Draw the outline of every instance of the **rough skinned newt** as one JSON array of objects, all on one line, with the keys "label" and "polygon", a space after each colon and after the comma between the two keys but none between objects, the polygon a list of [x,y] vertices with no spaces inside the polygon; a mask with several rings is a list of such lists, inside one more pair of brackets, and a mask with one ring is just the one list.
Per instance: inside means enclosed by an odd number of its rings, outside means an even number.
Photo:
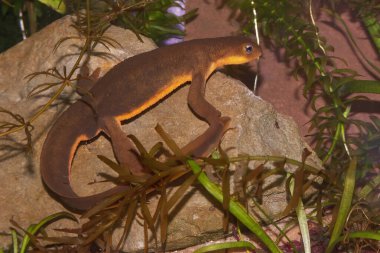
[{"label": "rough skinned newt", "polygon": [[[43,145],[40,162],[41,174],[44,183],[51,192],[55,196],[67,207],[79,211],[86,210],[110,195],[128,190],[128,186],[119,185],[107,191],[94,195],[81,197],[77,195],[70,186],[70,170],[76,149],[81,142],[92,139],[102,132],[109,136],[115,156],[120,164],[128,167],[133,175],[140,175],[146,173],[139,162],[135,152],[135,148],[131,141],[121,129],[121,122],[132,119],[159,102],[183,84],[191,82],[187,101],[189,106],[195,114],[209,124],[209,128],[202,134],[181,149],[185,154],[197,157],[209,155],[212,149],[216,147],[228,127],[230,119],[226,117],[222,117],[220,112],[205,100],[205,88],[208,77],[219,67],[232,64],[242,64],[258,58],[261,54],[261,50],[251,39],[244,37],[222,37],[217,38],[193,40],[157,49],[131,57],[114,66],[102,77],[92,82],[86,96],[72,104],[58,119],[51,128]],[[97,78],[97,70],[90,79]]]}]

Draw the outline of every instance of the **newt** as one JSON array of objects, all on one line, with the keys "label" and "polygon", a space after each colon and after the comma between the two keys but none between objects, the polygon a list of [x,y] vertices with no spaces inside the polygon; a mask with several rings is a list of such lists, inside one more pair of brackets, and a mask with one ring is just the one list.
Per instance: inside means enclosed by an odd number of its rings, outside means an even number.
[{"label": "newt", "polygon": [[238,64],[243,64],[258,58],[261,54],[261,49],[250,38],[239,36],[192,40],[160,48],[131,57],[114,66],[103,77],[98,78],[99,70],[95,71],[87,80],[94,80],[86,82],[87,92],[82,93],[83,97],[71,105],[58,119],[53,125],[48,133],[41,152],[40,163],[41,176],[45,185],[66,207],[79,211],[87,210],[103,199],[113,194],[129,190],[127,185],[118,185],[104,192],[89,196],[78,196],[70,185],[70,176],[71,164],[78,146],[82,142],[93,139],[102,132],[110,138],[115,157],[120,165],[128,167],[133,175],[142,175],[147,173],[139,161],[133,144],[121,127],[123,121],[130,121],[164,99],[178,88],[186,83],[191,82],[187,102],[194,114],[208,123],[209,127],[205,132],[183,147],[184,154],[195,157],[207,156],[219,143],[230,122],[230,117],[222,117],[220,112],[205,99],[205,89],[207,79],[216,69],[225,65]]}]

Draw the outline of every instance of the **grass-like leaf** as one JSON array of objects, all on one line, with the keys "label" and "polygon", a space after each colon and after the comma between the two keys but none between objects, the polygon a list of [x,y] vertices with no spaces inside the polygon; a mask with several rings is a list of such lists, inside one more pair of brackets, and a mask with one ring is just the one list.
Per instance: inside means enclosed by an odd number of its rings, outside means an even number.
[{"label": "grass-like leaf", "polygon": [[144,224],[145,222],[152,233],[152,234],[157,246],[157,236],[155,226],[155,221],[152,216],[149,210],[147,205],[146,194],[143,192],[141,195],[140,204],[141,208],[141,212],[144,219]]},{"label": "grass-like leaf", "polygon": [[294,188],[292,196],[288,204],[283,211],[282,210],[281,216],[287,216],[290,212],[296,208],[301,199],[303,192],[303,187],[304,175],[304,171],[302,167],[299,167],[294,174]]},{"label": "grass-like leaf", "polygon": [[155,128],[156,131],[168,146],[175,155],[177,157],[182,157],[183,155],[182,151],[181,150],[171,137],[169,136],[159,124],[157,124]]},{"label": "grass-like leaf", "polygon": [[168,217],[169,211],[167,198],[166,187],[163,185],[160,192],[161,194],[162,204],[160,210],[160,229],[161,235],[160,233],[161,244],[164,250],[166,244],[168,227],[168,222],[169,224]]},{"label": "grass-like leaf", "polygon": [[46,217],[40,221],[36,224],[33,224],[28,227],[21,243],[20,249],[20,253],[28,252],[27,251],[31,238],[31,236],[33,236],[40,232],[41,229],[51,223],[60,219],[69,219],[78,222],[75,216],[67,212],[58,212],[60,213],[53,214]]},{"label": "grass-like leaf", "polygon": [[359,199],[363,199],[367,197],[371,192],[376,191],[380,188],[380,175],[377,175],[365,184],[362,189],[360,189],[359,193],[358,191],[358,195]]},{"label": "grass-like leaf", "polygon": [[196,180],[198,176],[197,174],[193,174],[184,181],[179,187],[169,198],[167,202],[167,206],[168,210],[171,210],[174,206],[181,198],[183,196],[184,196],[187,190]]},{"label": "grass-like leaf", "polygon": [[[229,204],[229,211],[244,225],[262,241],[268,248],[271,252],[278,253],[283,252],[279,248],[274,242],[266,233],[262,228],[247,212],[244,207],[237,202],[232,199]],[[187,162],[190,167],[195,174],[199,174],[198,180],[202,185],[218,202],[223,203],[223,194],[219,187],[209,180],[205,173],[204,173],[196,162],[192,160],[188,160]]]},{"label": "grass-like leaf", "polygon": [[[308,221],[304,207],[302,200],[303,199],[299,199],[298,203],[295,210],[296,210],[297,217],[300,230],[305,253],[312,253],[311,250],[311,246],[310,235],[308,225]],[[290,191],[293,195],[294,189],[294,182],[293,178],[290,182]]]},{"label": "grass-like leaf", "polygon": [[222,180],[222,186],[223,200],[222,205],[224,214],[223,221],[223,227],[224,233],[227,233],[228,229],[229,221],[229,208],[230,198],[230,172],[227,166],[223,169]]},{"label": "grass-like leaf", "polygon": [[129,171],[124,168],[121,167],[118,163],[114,162],[108,158],[102,155],[97,155],[97,156],[100,160],[111,168],[116,172],[122,177],[126,176],[130,176],[132,174]]},{"label": "grass-like leaf", "polygon": [[18,253],[19,249],[18,246],[18,242],[17,235],[16,231],[12,229],[11,232],[12,237],[13,253]]},{"label": "grass-like leaf", "polygon": [[66,11],[66,6],[63,0],[39,0],[40,2],[45,4],[56,11],[61,14],[64,14]]},{"label": "grass-like leaf", "polygon": [[211,245],[205,246],[202,247],[194,251],[194,253],[203,253],[215,251],[221,251],[231,249],[249,249],[253,251],[256,249],[254,245],[252,243],[245,241],[238,241],[234,242],[230,242],[216,243]]},{"label": "grass-like leaf", "polygon": [[127,217],[124,225],[124,231],[122,236],[116,248],[119,249],[121,249],[121,247],[124,243],[126,239],[132,225],[132,223],[135,217],[136,211],[137,213],[138,202],[139,201],[136,200],[132,201],[128,208],[127,214],[126,217]]},{"label": "grass-like leaf", "polygon": [[350,80],[345,83],[338,92],[342,95],[344,95],[356,93],[365,93],[380,94],[380,81],[372,80]]},{"label": "grass-like leaf", "polygon": [[353,157],[348,168],[346,173],[343,194],[340,203],[339,208],[339,212],[336,219],[333,230],[326,252],[327,253],[333,252],[334,249],[340,237],[347,219],[349,212],[351,208],[351,204],[355,187],[355,175],[357,164],[357,158]]},{"label": "grass-like leaf", "polygon": [[337,241],[337,242],[345,240],[348,238],[349,239],[367,239],[380,241],[380,232],[378,231],[358,231],[354,232],[351,232],[344,236],[339,237],[339,238]]},{"label": "grass-like leaf", "polygon": [[[374,14],[368,14],[362,18],[362,20],[368,31],[371,37],[373,42],[377,48],[377,51],[379,55],[380,53],[380,25],[378,19],[376,19],[376,15]],[[377,6],[377,9],[379,9],[379,6]]]}]

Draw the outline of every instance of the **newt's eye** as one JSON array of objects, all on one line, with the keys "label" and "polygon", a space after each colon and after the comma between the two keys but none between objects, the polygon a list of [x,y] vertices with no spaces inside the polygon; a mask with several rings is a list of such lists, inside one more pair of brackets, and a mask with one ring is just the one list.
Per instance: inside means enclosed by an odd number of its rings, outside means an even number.
[{"label": "newt's eye", "polygon": [[253,45],[249,44],[245,46],[245,51],[248,55],[249,54],[253,53]]}]

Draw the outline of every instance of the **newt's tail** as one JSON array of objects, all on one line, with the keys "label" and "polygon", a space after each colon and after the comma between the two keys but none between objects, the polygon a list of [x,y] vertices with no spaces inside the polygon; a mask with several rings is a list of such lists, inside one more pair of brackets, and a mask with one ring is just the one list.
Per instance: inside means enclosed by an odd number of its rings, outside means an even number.
[{"label": "newt's tail", "polygon": [[80,100],[66,110],[55,123],[49,132],[43,146],[40,161],[41,174],[43,181],[47,187],[56,197],[60,199],[63,204],[71,209],[82,211],[87,210],[106,197],[119,192],[127,190],[128,186],[117,186],[105,192],[94,195],[83,197],[77,195],[70,186],[70,172],[72,160],[79,143],[82,141],[91,139],[97,135],[100,131],[93,113],[90,107],[86,105]]}]

